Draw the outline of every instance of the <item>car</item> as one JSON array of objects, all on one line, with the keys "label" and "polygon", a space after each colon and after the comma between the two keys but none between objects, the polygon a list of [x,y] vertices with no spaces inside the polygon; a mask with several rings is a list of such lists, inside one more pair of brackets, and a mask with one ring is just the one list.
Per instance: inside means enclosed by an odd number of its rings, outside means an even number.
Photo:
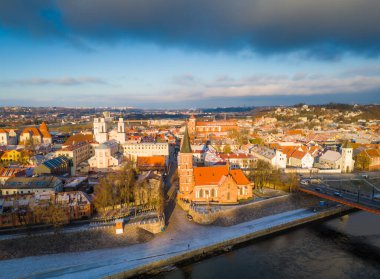
[{"label": "car", "polygon": [[367,174],[363,174],[362,177],[362,178],[367,179],[368,179],[368,175]]},{"label": "car", "polygon": [[339,192],[334,192],[334,195],[340,197],[342,197],[342,194]]},{"label": "car", "polygon": [[187,217],[189,221],[192,221],[193,219],[193,217],[189,214],[187,214]]},{"label": "car", "polygon": [[314,191],[321,192],[322,192],[322,189],[318,187],[314,189],[316,190]]},{"label": "car", "polygon": [[302,180],[299,182],[303,185],[308,185],[309,183],[309,181],[307,180]]}]

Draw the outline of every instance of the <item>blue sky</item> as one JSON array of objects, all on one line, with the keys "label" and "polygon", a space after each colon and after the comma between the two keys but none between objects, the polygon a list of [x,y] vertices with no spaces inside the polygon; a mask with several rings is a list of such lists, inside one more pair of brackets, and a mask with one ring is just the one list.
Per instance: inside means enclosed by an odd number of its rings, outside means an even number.
[{"label": "blue sky", "polygon": [[242,0],[238,2],[223,0],[186,1],[178,0],[115,0],[105,1],[95,0],[37,1],[5,0],[0,3],[0,105],[63,106],[131,106],[147,108],[185,108],[227,106],[242,106],[292,104],[300,102],[313,103],[343,102],[348,103],[378,103],[380,92],[380,4],[374,0],[322,0],[317,2],[306,0]]}]

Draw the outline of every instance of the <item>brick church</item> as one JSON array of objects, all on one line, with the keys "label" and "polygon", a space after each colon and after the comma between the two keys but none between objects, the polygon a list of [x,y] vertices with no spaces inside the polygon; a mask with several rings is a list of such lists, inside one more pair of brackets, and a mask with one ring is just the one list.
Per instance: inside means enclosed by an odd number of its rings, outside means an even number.
[{"label": "brick church", "polygon": [[241,169],[230,169],[229,164],[221,166],[201,167],[193,167],[193,158],[187,126],[186,129],[179,155],[178,167],[180,187],[179,191],[178,198],[191,202],[202,203],[212,202],[222,204],[237,204],[239,200],[250,198],[253,196],[252,189],[253,184],[249,181]]}]

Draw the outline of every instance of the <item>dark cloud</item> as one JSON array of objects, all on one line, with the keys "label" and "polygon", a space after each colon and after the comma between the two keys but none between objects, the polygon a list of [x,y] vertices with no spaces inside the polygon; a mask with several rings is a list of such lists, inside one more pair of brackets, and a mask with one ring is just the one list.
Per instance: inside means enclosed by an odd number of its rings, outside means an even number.
[{"label": "dark cloud", "polygon": [[78,38],[106,41],[124,39],[148,40],[163,45],[172,45],[211,51],[219,50],[226,51],[236,51],[247,47],[260,54],[286,53],[296,51],[308,56],[331,60],[338,59],[344,53],[353,53],[367,56],[378,55],[380,51],[380,1],[376,0],[244,0],[237,1],[227,0],[109,0],[71,0],[37,1],[5,0],[0,2],[0,24],[4,27],[25,31],[34,34],[50,36],[61,36],[74,41]]}]

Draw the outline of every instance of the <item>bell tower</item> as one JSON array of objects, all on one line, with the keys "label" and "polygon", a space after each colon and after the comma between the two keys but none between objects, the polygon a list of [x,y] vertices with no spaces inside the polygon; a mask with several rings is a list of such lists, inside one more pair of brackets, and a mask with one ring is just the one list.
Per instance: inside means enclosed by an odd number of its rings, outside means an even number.
[{"label": "bell tower", "polygon": [[126,142],[125,125],[123,118],[119,118],[117,132],[117,139],[120,145]]},{"label": "bell tower", "polygon": [[193,139],[196,137],[196,119],[193,114],[189,119],[187,125],[189,136],[192,140]]},{"label": "bell tower", "polygon": [[193,191],[194,185],[193,159],[188,130],[186,126],[184,136],[182,141],[182,145],[180,151],[178,164],[179,178],[179,184],[180,188],[179,190],[180,194],[179,197],[183,199],[190,199]]}]

